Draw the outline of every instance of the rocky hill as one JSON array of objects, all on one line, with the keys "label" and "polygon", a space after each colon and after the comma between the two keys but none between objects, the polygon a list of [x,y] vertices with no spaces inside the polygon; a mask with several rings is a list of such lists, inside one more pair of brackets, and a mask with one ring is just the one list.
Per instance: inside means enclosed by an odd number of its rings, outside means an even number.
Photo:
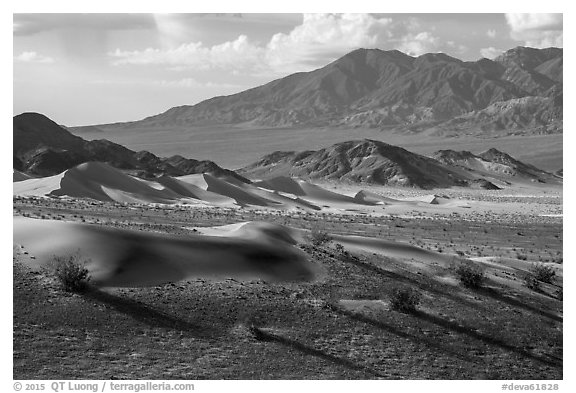
[{"label": "rocky hill", "polygon": [[484,152],[475,155],[468,151],[440,150],[433,155],[435,159],[444,164],[453,167],[461,167],[479,174],[490,175],[507,178],[525,179],[542,182],[556,181],[560,176],[554,175],[528,164],[519,161],[509,155],[494,148],[492,148]]},{"label": "rocky hill", "polygon": [[272,127],[329,126],[395,128],[413,132],[434,128],[438,133],[451,132],[463,132],[481,134],[488,132],[533,134],[561,132],[563,113],[563,50],[556,48],[538,49],[518,47],[508,51],[494,60],[482,59],[469,63],[441,53],[431,53],[413,57],[396,50],[358,49],[319,69],[309,72],[297,73],[233,95],[209,99],[195,105],[174,107],[163,113],[137,122],[97,126],[102,130],[126,127],[192,126],[222,124],[248,124]]},{"label": "rocky hill", "polygon": [[287,176],[311,179],[323,179],[362,183],[389,185],[408,186],[428,189],[438,187],[465,186],[474,186],[478,184],[491,185],[474,181],[482,179],[467,174],[457,168],[452,168],[432,158],[425,157],[408,151],[402,148],[373,140],[358,140],[340,143],[317,151],[291,152],[276,152],[266,156],[257,162],[239,170],[239,173],[253,179],[267,179],[283,176]]},{"label": "rocky hill", "polygon": [[127,170],[142,177],[153,177],[164,175],[177,176],[200,173],[209,173],[215,176],[229,176],[243,182],[248,181],[234,172],[220,167],[211,161],[200,161],[177,156],[166,158],[160,158],[147,151],[135,152],[117,144],[104,139],[88,141],[74,135],[45,116],[37,113],[24,113],[13,117],[13,155],[14,169],[25,173],[42,176],[47,176],[57,174],[85,162],[94,161],[103,162],[117,168]]}]

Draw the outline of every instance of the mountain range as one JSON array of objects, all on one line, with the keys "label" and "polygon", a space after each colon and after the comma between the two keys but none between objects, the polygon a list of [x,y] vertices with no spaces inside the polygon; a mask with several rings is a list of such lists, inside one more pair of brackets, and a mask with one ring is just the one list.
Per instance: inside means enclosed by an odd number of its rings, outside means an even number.
[{"label": "mountain range", "polygon": [[58,174],[87,162],[102,162],[135,176],[147,179],[157,179],[166,176],[180,176],[196,174],[207,174],[215,178],[225,178],[227,182],[247,184],[253,183],[250,179],[265,180],[280,177],[291,177],[414,187],[429,189],[457,186],[497,189],[496,183],[506,185],[511,179],[543,182],[559,182],[559,177],[517,160],[507,154],[492,148],[478,155],[465,151],[440,150],[431,157],[426,157],[380,141],[367,139],[342,142],[316,151],[284,152],[279,151],[266,155],[259,160],[235,172],[221,167],[211,161],[200,161],[179,156],[161,158],[147,151],[135,152],[105,139],[88,141],[72,134],[45,116],[37,113],[25,113],[14,117],[13,130],[13,158],[16,181],[25,180],[31,176],[49,176]]},{"label": "mountain range", "polygon": [[396,50],[358,49],[317,70],[297,73],[236,94],[208,99],[197,104],[174,107],[163,113],[134,122],[72,128],[74,132],[126,128],[191,127],[195,126],[240,124],[270,127],[321,127],[334,126],[395,129],[413,132],[429,130],[434,134],[444,135],[543,134],[562,132],[563,106],[563,50],[558,48],[537,49],[525,47],[517,47],[506,52],[493,60],[463,61],[442,53],[430,53],[414,57]]}]

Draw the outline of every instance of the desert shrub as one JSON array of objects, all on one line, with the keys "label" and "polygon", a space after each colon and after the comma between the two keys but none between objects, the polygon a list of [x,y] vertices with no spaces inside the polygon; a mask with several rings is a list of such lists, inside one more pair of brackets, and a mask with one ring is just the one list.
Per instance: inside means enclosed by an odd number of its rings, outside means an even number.
[{"label": "desert shrub", "polygon": [[524,276],[523,281],[525,286],[530,289],[534,291],[540,291],[540,282],[533,273],[528,273]]},{"label": "desert shrub", "polygon": [[337,253],[342,254],[348,253],[347,252],[343,246],[342,244],[338,243],[335,244],[335,249]]},{"label": "desert shrub", "polygon": [[468,288],[479,288],[482,286],[485,279],[484,271],[479,267],[475,265],[464,263],[459,263],[455,268],[455,272],[461,284]]},{"label": "desert shrub", "polygon": [[81,292],[87,288],[89,280],[90,280],[89,273],[85,266],[85,262],[80,259],[79,255],[76,254],[65,257],[55,256],[52,262],[53,272],[58,281],[60,282],[64,290],[68,292]]},{"label": "desert shrub", "polygon": [[531,272],[537,280],[547,283],[552,283],[556,274],[555,269],[547,265],[540,263],[534,263],[530,269]]},{"label": "desert shrub", "polygon": [[420,303],[421,299],[421,295],[415,290],[411,288],[394,288],[390,295],[390,299],[391,308],[394,310],[406,313],[413,312]]},{"label": "desert shrub", "polygon": [[312,228],[309,235],[307,235],[307,240],[314,246],[318,247],[323,245],[331,241],[332,241],[332,237],[325,231],[322,230],[318,228]]}]

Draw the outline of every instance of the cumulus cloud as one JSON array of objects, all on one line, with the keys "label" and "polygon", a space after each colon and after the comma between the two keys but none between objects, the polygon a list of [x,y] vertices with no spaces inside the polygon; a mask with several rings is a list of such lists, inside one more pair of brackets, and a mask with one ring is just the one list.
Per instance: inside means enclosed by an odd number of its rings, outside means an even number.
[{"label": "cumulus cloud", "polygon": [[390,37],[390,26],[392,19],[383,17],[377,18],[368,14],[305,14],[301,25],[296,26],[289,34],[278,33],[273,36],[266,47],[265,56],[268,64],[274,69],[285,69],[285,71],[295,71],[299,69],[322,65],[347,52],[360,47],[375,48],[380,43]]},{"label": "cumulus cloud", "polygon": [[563,14],[547,14],[541,13],[537,14],[519,13],[506,14],[506,19],[511,31],[511,37],[516,40],[523,41],[526,46],[541,48],[550,46],[563,47]]},{"label": "cumulus cloud", "polygon": [[504,52],[503,50],[492,47],[489,47],[485,48],[481,48],[480,52],[483,58],[493,59],[500,55]]},{"label": "cumulus cloud", "polygon": [[258,66],[265,50],[257,46],[249,41],[248,36],[240,35],[236,40],[209,47],[204,45],[200,42],[187,43],[172,49],[165,49],[149,48],[142,51],[123,51],[119,49],[108,54],[114,59],[112,64],[117,65],[133,64],[138,65],[166,65],[178,68],[185,67],[203,70],[223,68],[242,68]]},{"label": "cumulus cloud", "polygon": [[433,35],[429,32],[421,32],[417,34],[408,34],[401,38],[400,44],[398,45],[397,49],[406,53],[413,56],[418,56],[429,52],[433,52],[438,49],[439,39]]},{"label": "cumulus cloud", "polygon": [[[429,31],[417,31],[421,27],[414,18],[401,22],[396,22],[391,18],[383,16],[377,17],[370,14],[304,14],[301,23],[287,33],[275,33],[267,43],[254,42],[245,35],[241,35],[234,40],[211,46],[205,45],[201,42],[191,42],[168,48],[149,48],[144,50],[128,51],[117,49],[109,54],[114,65],[160,65],[179,70],[186,68],[201,69],[223,69],[234,70],[238,73],[265,74],[283,74],[300,71],[305,71],[320,67],[357,48],[369,48],[398,49],[413,55],[437,51],[443,45],[439,39]],[[452,48],[463,49],[453,45]]]},{"label": "cumulus cloud", "polygon": [[388,18],[376,18],[367,14],[304,14],[302,23],[288,33],[276,33],[265,46],[253,42],[245,35],[241,35],[235,40],[212,46],[206,46],[201,42],[192,42],[169,49],[150,48],[140,51],[123,51],[119,49],[110,53],[114,65],[133,64],[151,64],[204,69],[217,68],[250,69],[254,72],[270,71],[277,72],[292,72],[319,66],[351,50],[361,47],[375,47],[390,34],[386,28],[392,20]]},{"label": "cumulus cloud", "polygon": [[37,63],[50,64],[56,62],[52,57],[45,56],[33,51],[26,51],[14,57],[14,62],[25,63]]}]

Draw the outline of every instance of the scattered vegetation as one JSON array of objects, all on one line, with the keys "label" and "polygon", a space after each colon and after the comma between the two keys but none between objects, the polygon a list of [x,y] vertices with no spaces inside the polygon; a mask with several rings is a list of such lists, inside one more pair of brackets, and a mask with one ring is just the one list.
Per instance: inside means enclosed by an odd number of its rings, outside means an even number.
[{"label": "scattered vegetation", "polygon": [[390,298],[391,309],[405,313],[409,313],[415,311],[421,300],[421,295],[415,290],[411,288],[406,287],[402,288],[394,288],[391,293]]},{"label": "scattered vegetation", "polygon": [[[339,247],[334,240],[325,247],[317,248],[311,258],[327,268],[329,279],[302,285],[287,284],[269,285],[259,281],[248,282],[196,280],[155,288],[114,289],[109,296],[56,296],[45,300],[53,285],[25,267],[28,258],[15,255],[14,270],[14,357],[13,375],[19,379],[50,378],[100,378],[151,379],[161,376],[184,380],[193,375],[207,379],[241,378],[246,379],[368,379],[371,375],[348,366],[351,362],[397,379],[521,379],[527,375],[535,379],[562,379],[562,333],[557,286],[546,288],[550,297],[527,291],[518,293],[514,284],[521,284],[522,276],[509,275],[511,287],[503,280],[491,281],[494,291],[472,292],[475,298],[437,280],[416,264],[369,253],[356,254]],[[301,214],[296,217],[275,213],[261,214],[242,209],[225,210],[104,204],[86,207],[86,202],[52,199],[15,202],[33,216],[47,206],[66,213],[66,219],[94,222],[99,218],[110,226],[189,236],[190,231],[181,229],[192,221],[199,227],[253,220],[263,220],[300,228],[317,226],[328,233],[356,234],[402,241],[409,239],[423,247],[435,248],[438,241],[447,255],[457,251],[439,236],[446,234],[466,256],[478,253],[514,258],[519,251],[531,256],[525,270],[541,255],[549,259],[561,256],[561,241],[554,236],[561,232],[561,222],[539,226],[529,222],[512,222],[509,215],[489,217],[482,221],[419,219],[401,222],[404,228],[395,228],[393,220],[352,215],[323,217]],[[415,312],[407,314],[382,310],[382,303],[363,300],[384,299],[388,302],[390,289],[405,285],[411,287],[423,296]],[[527,236],[515,244],[512,227],[521,229]],[[149,358],[158,358],[152,367],[139,367]],[[534,216],[537,224],[549,218]],[[287,336],[298,347],[280,339]],[[448,228],[448,232],[437,231],[442,224]],[[484,356],[470,356],[480,349]],[[492,244],[498,252],[488,251]],[[483,236],[482,226],[489,228]],[[306,241],[307,250],[314,247]],[[536,253],[527,253],[530,246]]]},{"label": "scattered vegetation", "polygon": [[531,273],[527,273],[524,277],[524,285],[528,288],[532,290],[537,292],[541,290],[540,286],[541,288],[540,282],[535,276],[535,275]]},{"label": "scattered vegetation", "polygon": [[87,289],[88,283],[90,279],[89,272],[85,267],[86,261],[82,261],[77,253],[66,257],[55,256],[52,262],[53,272],[58,281],[60,282],[64,290],[68,292],[81,292]]},{"label": "scattered vegetation", "polygon": [[534,263],[530,270],[534,276],[536,280],[547,283],[552,283],[555,277],[556,273],[555,269],[547,265],[540,263]]},{"label": "scattered vegetation", "polygon": [[316,247],[319,247],[328,243],[332,241],[332,237],[325,231],[322,230],[318,228],[312,228],[309,235],[306,237],[309,243]]},{"label": "scattered vegetation", "polygon": [[461,284],[468,288],[481,288],[485,280],[485,275],[483,270],[479,267],[475,265],[463,262],[458,264],[455,268],[455,272]]}]

